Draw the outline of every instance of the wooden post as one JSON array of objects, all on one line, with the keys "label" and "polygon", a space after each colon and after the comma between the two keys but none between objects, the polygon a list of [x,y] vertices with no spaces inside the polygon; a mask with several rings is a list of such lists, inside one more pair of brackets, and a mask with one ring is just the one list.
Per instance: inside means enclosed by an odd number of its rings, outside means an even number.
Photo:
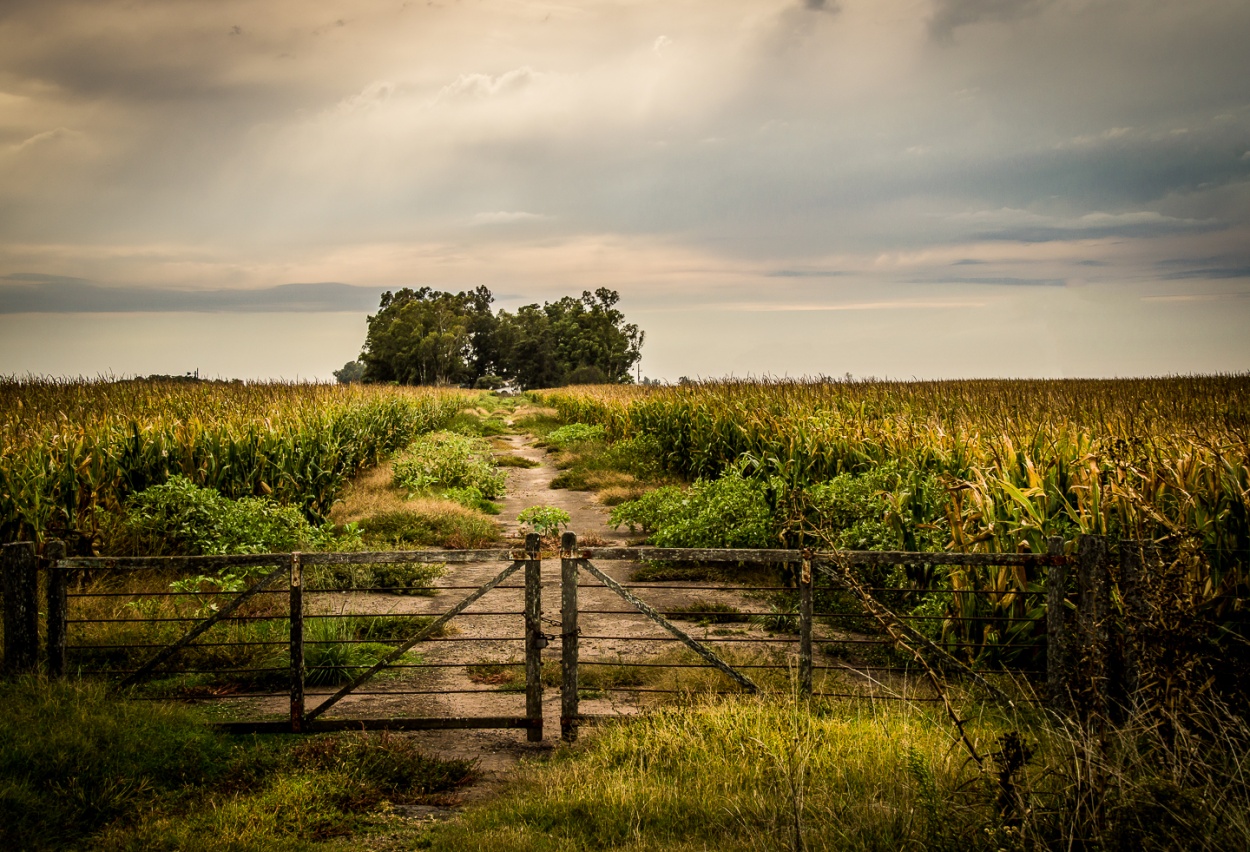
[{"label": "wooden post", "polygon": [[304,724],[305,696],[305,659],[303,605],[303,583],[302,568],[299,552],[290,553],[290,604],[289,615],[290,637],[290,721],[292,733],[303,732]]},{"label": "wooden post", "polygon": [[579,668],[578,587],[577,538],[574,532],[565,532],[561,539],[561,598],[562,626],[561,630],[562,648],[561,738],[566,741],[574,741],[577,737],[577,717],[579,713]]},{"label": "wooden post", "polygon": [[1124,668],[1126,697],[1130,705],[1136,700],[1137,692],[1142,687],[1143,665],[1143,648],[1141,644],[1142,627],[1147,622],[1148,614],[1145,599],[1145,576],[1146,566],[1154,564],[1156,554],[1152,543],[1124,540],[1120,547],[1120,591],[1123,604],[1124,630]]},{"label": "wooden post", "polygon": [[525,589],[526,715],[530,723],[527,732],[527,741],[536,742],[543,740],[543,727],[542,706],[543,688],[541,676],[541,650],[547,644],[541,629],[541,537],[534,532],[526,536]]},{"label": "wooden post", "polygon": [[1086,535],[1078,538],[1078,626],[1080,641],[1080,672],[1082,690],[1089,696],[1085,706],[1098,716],[1105,718],[1108,710],[1109,686],[1109,671],[1108,660],[1109,648],[1110,580],[1105,539],[1101,536]]},{"label": "wooden post", "polygon": [[[1053,708],[1066,707],[1070,702],[1072,639],[1070,629],[1071,621],[1066,604],[1069,581],[1069,566],[1063,562],[1049,566],[1047,583],[1047,698]],[[1064,544],[1062,537],[1052,537],[1047,540],[1049,555],[1062,555]]]},{"label": "wooden post", "polygon": [[66,666],[67,598],[67,570],[60,562],[66,555],[67,550],[64,542],[53,540],[45,545],[44,557],[47,562],[46,580],[47,630],[46,648],[47,670],[49,677],[56,678],[63,677]]},{"label": "wooden post", "polygon": [[38,631],[37,560],[35,546],[31,541],[4,544],[0,554],[0,581],[3,587],[4,657],[4,673],[9,676],[35,672],[38,660]]},{"label": "wooden post", "polygon": [[805,553],[802,561],[799,581],[800,605],[799,691],[802,696],[810,697],[812,690],[812,669],[813,665],[812,650],[813,604],[813,575],[810,555]]}]

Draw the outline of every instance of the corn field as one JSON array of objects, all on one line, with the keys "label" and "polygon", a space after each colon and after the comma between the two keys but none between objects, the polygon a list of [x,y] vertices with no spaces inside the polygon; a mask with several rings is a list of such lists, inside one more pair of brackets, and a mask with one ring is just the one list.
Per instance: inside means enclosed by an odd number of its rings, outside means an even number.
[{"label": "corn field", "polygon": [[[715,477],[737,460],[749,458],[755,471],[780,485],[776,493],[801,495],[805,488],[844,473],[862,473],[889,461],[938,476],[942,485],[947,550],[964,552],[1046,552],[1046,538],[1060,535],[1070,544],[1079,533],[1166,544],[1184,573],[1183,596],[1225,621],[1245,598],[1246,558],[1250,550],[1250,374],[1137,380],[818,381],[719,381],[646,389],[645,387],[573,387],[543,394],[566,421],[602,424],[613,439],[649,435],[659,442],[667,469],[689,477]],[[1040,592],[1042,579],[1019,575],[1005,568],[993,576],[957,570],[943,580],[954,587],[987,591],[987,597],[956,596],[960,615],[1023,612],[1027,592]],[[778,500],[779,521],[793,532],[821,532],[804,528],[793,501]],[[986,643],[1023,639],[1003,634],[976,637]],[[1037,594],[1028,595],[1029,609],[1041,604]],[[895,500],[915,499],[915,494],[892,495]]]},{"label": "corn field", "polygon": [[311,520],[323,519],[344,479],[408,444],[416,435],[443,426],[465,402],[461,392],[435,389],[276,383],[150,381],[21,380],[0,377],[0,541],[65,538],[85,549],[99,530],[101,514],[116,510],[128,495],[180,473],[229,497],[268,495],[285,504],[299,506]]}]

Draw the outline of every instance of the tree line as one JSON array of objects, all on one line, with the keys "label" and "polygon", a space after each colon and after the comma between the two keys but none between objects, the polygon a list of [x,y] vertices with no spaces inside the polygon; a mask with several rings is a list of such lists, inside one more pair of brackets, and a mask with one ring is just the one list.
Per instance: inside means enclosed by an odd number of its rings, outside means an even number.
[{"label": "tree line", "polygon": [[370,316],[360,359],[333,373],[339,381],[390,382],[414,385],[456,385],[491,388],[511,381],[526,389],[581,383],[629,383],[633,366],[639,361],[645,334],[616,308],[620,294],[607,288],[583,292],[579,298],[565,297],[553,302],[526,305],[514,312],[492,309],[494,296],[486,286],[455,294],[424,287],[383,293],[378,313]]}]

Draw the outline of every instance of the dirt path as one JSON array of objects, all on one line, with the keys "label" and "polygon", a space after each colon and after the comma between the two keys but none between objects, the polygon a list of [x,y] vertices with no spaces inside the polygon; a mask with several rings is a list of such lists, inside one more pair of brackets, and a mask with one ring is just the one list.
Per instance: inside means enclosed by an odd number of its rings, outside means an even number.
[{"label": "dirt path", "polygon": [[[345,698],[326,717],[448,716],[524,716],[524,692],[509,692],[472,680],[466,667],[473,664],[523,662],[522,580],[519,573],[454,619],[454,634],[421,647],[422,659],[433,667],[382,679],[361,690],[422,692],[416,695],[361,695]],[[424,731],[410,734],[433,755],[476,760],[479,780],[455,799],[458,805],[493,795],[521,759],[551,750],[560,738],[560,690],[548,688],[544,695],[544,742],[529,743],[523,730]],[[551,489],[549,484],[558,472],[527,436],[506,436],[510,452],[538,462],[537,468],[509,468],[507,494],[500,502],[500,522],[509,538],[521,535],[516,515],[532,505],[556,506],[571,515],[570,529],[597,545],[629,544],[638,539],[608,526],[608,512],[591,493]],[[582,575],[580,595],[582,660],[609,660],[652,656],[674,647],[669,635],[588,576]],[[323,599],[321,606],[348,612],[441,613],[500,572],[503,563],[454,565],[434,584],[443,591],[430,598],[354,594],[340,605]],[[542,613],[552,643],[543,652],[544,661],[559,661],[560,573],[558,560],[544,560],[542,571]],[[662,610],[696,600],[743,605],[742,595],[729,592],[656,589],[645,593],[646,600]],[[596,715],[638,713],[640,696],[629,692],[601,692],[597,698],[582,698],[581,713]],[[616,580],[625,582],[636,565],[620,562],[597,565]],[[683,624],[695,636],[706,636],[711,628]],[[440,809],[419,808],[413,815],[437,815]]]},{"label": "dirt path", "polygon": [[[419,645],[420,663],[412,668],[383,673],[328,711],[325,719],[525,716],[525,697],[519,676],[510,688],[482,680],[482,664],[524,664],[523,578],[519,571],[451,621],[449,633]],[[693,669],[672,667],[678,646],[670,635],[583,571],[578,587],[582,685],[597,690],[581,697],[580,713],[591,716],[636,715],[655,695],[644,690],[676,686],[676,677],[703,677]],[[546,688],[543,699],[544,741],[531,744],[525,730],[454,730],[407,732],[430,755],[474,761],[476,768],[474,783],[437,803],[396,807],[395,816],[424,820],[445,818],[465,805],[495,796],[514,773],[519,762],[549,753],[560,741],[561,692],[556,688]],[[537,505],[554,506],[570,514],[569,526],[589,548],[639,543],[642,538],[608,527],[609,511],[591,493],[549,488],[558,470],[528,436],[509,435],[498,448],[538,463],[534,468],[508,468],[506,496],[500,502],[499,521],[506,538],[517,540],[523,531],[516,519],[521,510]],[[433,584],[438,591],[431,598],[388,594],[304,592],[309,613],[440,615],[504,570],[505,562],[453,565]],[[760,624],[737,620],[727,624],[679,622],[693,638],[716,640],[715,648],[735,665],[779,661],[765,649],[778,649],[788,664],[797,651],[795,637],[769,634]],[[659,611],[671,611],[690,604],[725,605],[737,612],[765,609],[767,604],[743,591],[718,588],[717,584],[685,580],[651,585],[637,593]],[[560,560],[548,558],[542,564],[542,617],[551,644],[542,652],[545,664],[558,666],[560,658]],[[639,672],[640,668],[612,668],[612,663],[644,661],[654,666],[642,693],[614,677]],[[287,710],[282,699],[242,700],[239,709],[281,716]],[[628,584],[636,563],[595,561],[595,566],[619,582]],[[332,687],[310,687],[306,707],[314,708]],[[827,642],[845,634],[825,627],[819,640]],[[837,663],[818,648],[816,662]],[[750,665],[739,670],[760,677]],[[731,644],[759,640],[774,644]]]},{"label": "dirt path", "polygon": [[[525,716],[525,693],[503,691],[471,680],[466,668],[475,663],[524,661],[521,576],[515,574],[505,585],[487,594],[454,620],[451,635],[421,647],[421,658],[437,667],[382,681],[361,690],[423,692],[427,695],[347,696],[326,717],[444,716]],[[423,731],[411,733],[431,754],[477,761],[479,780],[458,797],[461,803],[492,795],[520,759],[549,751],[560,738],[560,692],[549,688],[543,697],[545,742],[527,743],[525,731]],[[556,506],[569,513],[571,530],[602,543],[626,544],[630,537],[607,526],[607,511],[590,493],[551,489],[550,484],[557,472],[542,449],[523,436],[505,436],[510,452],[540,463],[536,468],[509,467],[506,496],[500,501],[500,522],[508,538],[522,533],[515,517],[530,505]],[[387,595],[344,596],[338,601],[321,597],[320,607],[345,612],[386,612],[441,613],[501,571],[505,563],[492,562],[452,566],[434,585],[445,589],[432,598]],[[548,559],[542,563],[542,617],[553,638],[544,652],[544,660],[559,660],[560,562]],[[582,702],[582,713],[636,712],[636,706],[617,697]],[[581,590],[584,608],[621,608],[607,591]],[[629,632],[626,627],[611,625],[610,617],[587,616],[581,631]],[[604,649],[584,641],[581,656],[594,656],[606,651],[647,652],[645,648],[616,643]],[[631,565],[619,562],[604,568],[621,581],[629,574]],[[649,623],[633,616],[644,636],[652,632]]]}]

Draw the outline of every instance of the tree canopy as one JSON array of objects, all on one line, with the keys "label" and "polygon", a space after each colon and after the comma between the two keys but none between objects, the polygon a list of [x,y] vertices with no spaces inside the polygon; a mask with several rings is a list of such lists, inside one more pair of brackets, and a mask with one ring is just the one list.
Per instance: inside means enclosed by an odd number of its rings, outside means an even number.
[{"label": "tree canopy", "polygon": [[361,356],[364,381],[410,384],[491,384],[499,377],[517,382],[523,388],[551,387],[576,382],[628,383],[631,369],[640,360],[644,333],[616,308],[620,294],[605,287],[549,303],[525,305],[513,313],[503,310],[492,312],[493,294],[483,286],[471,291],[452,294],[425,287],[383,293],[378,313],[368,318],[368,330]]}]

